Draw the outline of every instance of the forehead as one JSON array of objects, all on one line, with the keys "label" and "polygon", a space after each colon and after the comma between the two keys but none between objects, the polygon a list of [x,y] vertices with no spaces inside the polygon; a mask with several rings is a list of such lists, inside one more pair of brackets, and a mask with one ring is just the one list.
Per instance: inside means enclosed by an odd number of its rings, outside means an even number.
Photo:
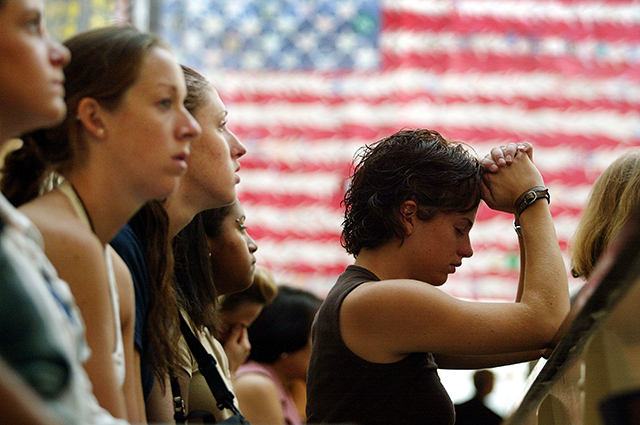
[{"label": "forehead", "polygon": [[216,120],[226,116],[226,111],[225,106],[218,93],[213,86],[209,85],[206,91],[203,104],[196,110],[194,114],[199,121],[206,119]]},{"label": "forehead", "polygon": [[444,212],[439,214],[442,219],[453,222],[461,221],[465,221],[471,223],[469,224],[474,224],[478,209],[477,207],[472,210],[465,212]]},{"label": "forehead", "polygon": [[19,16],[25,13],[34,12],[43,12],[44,8],[44,4],[43,0],[0,0],[0,16],[13,15]]},{"label": "forehead", "polygon": [[171,52],[165,48],[160,46],[154,46],[144,56],[135,85],[145,89],[153,88],[157,86],[163,86],[178,89],[184,92],[186,87],[182,71]]}]

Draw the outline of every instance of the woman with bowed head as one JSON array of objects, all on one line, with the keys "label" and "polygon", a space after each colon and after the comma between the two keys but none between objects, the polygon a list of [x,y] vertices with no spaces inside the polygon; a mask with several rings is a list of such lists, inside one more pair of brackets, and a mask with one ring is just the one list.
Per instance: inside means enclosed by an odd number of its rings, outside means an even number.
[{"label": "woman with bowed head", "polygon": [[[359,151],[351,182],[344,199],[343,245],[355,258],[355,263],[347,267],[327,296],[314,322],[313,343],[307,383],[307,411],[309,423],[404,424],[454,424],[454,407],[437,374],[437,368],[484,368],[536,359],[549,347],[569,308],[568,288],[565,269],[548,205],[549,198],[542,177],[523,148],[509,150],[511,163],[492,173],[484,173],[484,166],[462,144],[446,140],[434,130],[417,129],[401,131]],[[473,251],[470,235],[481,199],[492,209],[513,214],[520,228],[522,248],[520,286],[514,303],[469,302],[454,298],[439,289]]]},{"label": "woman with bowed head", "polygon": [[[235,185],[241,180],[236,173],[240,168],[239,160],[246,152],[246,148],[227,126],[228,112],[215,89],[205,77],[187,66],[182,66],[187,88],[187,94],[184,105],[202,127],[202,134],[191,143],[189,156],[187,160],[188,167],[175,192],[161,201],[148,202],[122,230],[111,243],[127,264],[133,277],[136,296],[135,347],[141,358],[141,380],[149,421],[164,423],[173,421],[173,404],[169,380],[169,368],[176,370],[179,366],[178,340],[180,336],[178,318],[178,304],[174,282],[172,240],[199,212],[232,204],[236,198]],[[193,273],[211,273],[209,260],[199,255],[190,260],[196,264]]]},{"label": "woman with bowed head", "polygon": [[[219,312],[219,326],[216,337],[222,344],[229,359],[230,365],[230,371],[232,375],[237,371],[238,367],[246,362],[250,351],[250,343],[246,337],[247,348],[232,341],[245,341],[246,330],[255,320],[265,306],[271,303],[277,294],[278,288],[274,277],[270,271],[256,264],[251,285],[245,290],[225,295],[221,297]],[[241,352],[235,353],[232,347],[240,347],[244,348]]]},{"label": "woman with bowed head", "polygon": [[[186,171],[190,142],[200,135],[200,126],[183,105],[186,94],[183,72],[167,45],[154,35],[140,32],[132,27],[114,26],[80,33],[65,42],[74,59],[65,70],[65,98],[67,113],[61,125],[24,136],[24,145],[6,158],[3,188],[6,196],[30,218],[42,233],[46,253],[61,277],[68,282],[85,322],[87,341],[92,355],[84,365],[93,385],[93,391],[101,405],[115,416],[137,422],[145,422],[137,367],[133,350],[134,299],[130,273],[125,265],[108,243],[146,201],[168,197],[176,188],[179,180]],[[54,188],[39,196],[48,181],[54,181]]]}]

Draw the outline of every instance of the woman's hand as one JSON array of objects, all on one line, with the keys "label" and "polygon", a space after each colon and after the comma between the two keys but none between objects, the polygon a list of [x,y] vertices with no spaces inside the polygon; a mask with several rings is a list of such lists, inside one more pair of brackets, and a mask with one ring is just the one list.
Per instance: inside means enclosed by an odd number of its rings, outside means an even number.
[{"label": "woman's hand", "polygon": [[239,367],[246,362],[250,353],[251,347],[248,336],[247,328],[240,324],[230,327],[226,341],[223,346],[224,349],[229,361],[230,374],[233,376]]},{"label": "woman's hand", "polygon": [[533,159],[533,146],[528,142],[522,142],[517,144],[513,143],[492,148],[490,153],[481,159],[481,163],[488,172],[497,172],[501,166],[507,165],[512,163],[514,158],[519,152],[523,152],[527,154],[532,161]]},{"label": "woman's hand", "polygon": [[[482,198],[490,208],[509,213],[515,213],[514,203],[519,196],[527,190],[535,186],[544,186],[544,180],[530,158],[534,152],[530,143],[519,148],[514,144],[510,144],[514,146],[507,146],[504,151],[500,147],[492,149],[491,153],[484,158],[483,162],[493,161],[495,163],[504,161],[504,165],[498,167],[498,171],[485,173],[483,179],[483,189]],[[506,161],[511,152],[515,152],[508,165]],[[499,150],[503,154],[498,154]]]}]

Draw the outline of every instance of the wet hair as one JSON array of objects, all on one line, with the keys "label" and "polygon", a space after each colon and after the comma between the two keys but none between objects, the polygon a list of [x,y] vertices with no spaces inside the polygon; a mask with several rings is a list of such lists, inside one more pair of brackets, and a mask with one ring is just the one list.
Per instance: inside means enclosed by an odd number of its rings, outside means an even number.
[{"label": "wet hair", "polygon": [[209,248],[207,242],[207,237],[214,237],[220,234],[222,222],[229,214],[231,210],[231,205],[199,212],[194,218],[173,240],[173,249],[175,261],[174,270],[174,279],[180,305],[189,315],[196,327],[201,328],[205,326],[214,331],[219,325],[217,316],[218,300],[219,293],[214,282]]},{"label": "wet hair", "polygon": [[371,145],[360,148],[356,155],[350,184],[342,203],[345,209],[341,242],[347,252],[357,257],[361,250],[378,247],[395,237],[404,240],[404,227],[400,218],[400,209],[405,201],[412,200],[418,204],[418,218],[429,221],[439,213],[462,212],[471,211],[479,205],[481,197],[481,182],[484,169],[476,157],[471,154],[467,146],[461,143],[448,141],[435,131],[422,129],[400,131]]},{"label": "wet hair", "polygon": [[588,279],[602,253],[609,248],[632,213],[640,209],[640,150],[633,150],[622,155],[606,168],[596,181],[589,196],[571,245],[572,257],[571,263],[573,276]]},{"label": "wet hair", "polygon": [[307,346],[310,336],[313,319],[321,304],[322,300],[309,291],[283,285],[278,287],[278,292],[273,302],[265,306],[260,314],[248,329],[251,351],[248,359],[261,363],[274,364],[284,353],[293,353]]},{"label": "wet hair", "polygon": [[54,128],[32,132],[23,137],[23,146],[8,155],[5,162],[2,190],[7,198],[16,206],[22,205],[39,195],[43,189],[45,179],[53,172],[64,175],[67,170],[84,161],[87,148],[81,137],[81,122],[76,118],[78,105],[85,98],[94,98],[104,109],[113,110],[118,108],[125,94],[138,78],[143,61],[150,50],[155,47],[170,48],[157,36],[150,33],[143,33],[130,26],[111,26],[81,33],[67,40],[64,44],[70,51],[73,59],[65,69],[65,100],[67,107],[67,114],[64,121]]},{"label": "wet hair", "polygon": [[260,304],[264,306],[273,301],[277,294],[278,288],[273,274],[268,270],[260,266],[256,266],[252,283],[247,289],[239,292],[226,295],[221,300],[220,311],[233,311],[243,304],[251,302]]}]

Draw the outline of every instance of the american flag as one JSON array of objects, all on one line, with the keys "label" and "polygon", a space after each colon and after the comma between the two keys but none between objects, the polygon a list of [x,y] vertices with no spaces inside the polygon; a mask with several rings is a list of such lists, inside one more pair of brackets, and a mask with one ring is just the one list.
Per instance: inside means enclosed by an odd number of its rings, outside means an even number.
[{"label": "american flag", "polygon": [[[640,146],[640,3],[636,1],[512,0],[164,0],[156,2],[158,32],[170,42],[182,62],[195,68],[210,78],[229,110],[229,126],[250,150],[243,160],[238,194],[246,213],[250,233],[258,243],[257,261],[274,272],[279,281],[308,288],[323,296],[344,268],[353,261],[340,246],[342,211],[340,204],[348,179],[351,160],[356,149],[404,128],[422,127],[437,130],[447,138],[466,142],[482,156],[493,146],[527,140],[535,145],[535,160],[552,194],[551,210],[569,270],[569,244],[591,185],[603,169],[625,150]],[[442,288],[451,294],[471,299],[513,300],[518,282],[518,247],[510,216],[481,207],[471,236],[475,252]]]}]

